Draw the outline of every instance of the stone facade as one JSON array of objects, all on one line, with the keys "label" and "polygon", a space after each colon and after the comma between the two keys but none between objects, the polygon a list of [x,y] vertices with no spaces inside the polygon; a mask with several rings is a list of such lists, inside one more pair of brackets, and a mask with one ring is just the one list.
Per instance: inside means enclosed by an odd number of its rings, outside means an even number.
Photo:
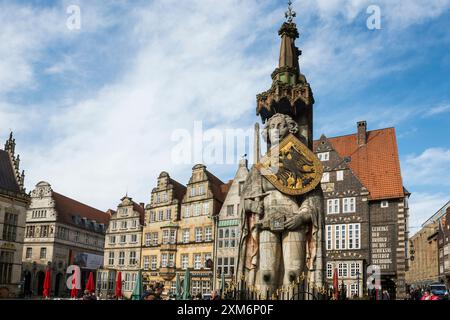
[{"label": "stone facade", "polygon": [[177,248],[177,244],[179,236],[179,224],[181,213],[181,203],[186,192],[186,187],[171,178],[168,173],[162,172],[158,178],[157,187],[152,190],[150,202],[146,207],[145,224],[142,241],[143,247],[142,252],[143,258],[141,262],[141,266],[144,271],[143,277],[145,285],[160,283],[164,283],[165,287],[165,294],[168,294],[171,288],[177,266],[176,262]]},{"label": "stone facade", "polygon": [[218,220],[215,241],[214,264],[215,268],[214,270],[215,276],[214,289],[221,289],[222,272],[226,284],[233,280],[237,267],[237,260],[239,248],[239,243],[241,227],[241,219],[240,204],[242,187],[249,173],[247,160],[244,159],[239,162],[239,166],[228,192],[218,216]]},{"label": "stone facade", "polygon": [[50,184],[46,182],[39,182],[31,194],[31,203],[27,212],[25,238],[22,258],[23,264],[25,284],[25,291],[29,294],[42,295],[45,272],[48,267],[51,271],[51,296],[63,296],[69,293],[66,284],[66,270],[69,265],[78,265],[81,269],[81,284],[83,289],[90,271],[94,271],[101,266],[103,258],[103,251],[106,229],[110,218],[106,213],[90,207],[53,191]]},{"label": "stone facade", "polygon": [[104,269],[98,271],[98,286],[102,288],[100,293],[104,296],[108,296],[114,295],[115,284],[117,273],[121,271],[122,281],[122,293],[125,298],[130,298],[136,282],[141,265],[142,235],[145,213],[144,208],[144,204],[137,204],[130,197],[125,196],[117,207],[117,211],[109,210],[111,216],[109,226],[107,230],[104,251]]},{"label": "stone facade", "polygon": [[176,264],[178,266],[177,271],[181,276],[184,276],[184,270],[188,267],[191,271],[191,294],[194,296],[200,294],[207,294],[211,292],[213,279],[213,260],[215,229],[215,222],[222,206],[227,192],[227,185],[208,171],[204,165],[197,165],[193,167],[191,177],[187,185],[187,190],[182,202],[181,217],[179,224],[179,229]]},{"label": "stone facade", "polygon": [[19,297],[23,292],[22,257],[24,235],[26,216],[26,210],[30,200],[23,187],[24,179],[24,174],[19,171],[20,157],[15,155],[15,141],[11,134],[5,145],[5,149],[0,151],[0,298]]},{"label": "stone facade", "polygon": [[410,238],[410,254],[411,252],[409,267],[406,273],[406,281],[408,285],[425,286],[438,281],[439,275],[438,244],[438,222],[435,221],[422,227],[415,235]]}]

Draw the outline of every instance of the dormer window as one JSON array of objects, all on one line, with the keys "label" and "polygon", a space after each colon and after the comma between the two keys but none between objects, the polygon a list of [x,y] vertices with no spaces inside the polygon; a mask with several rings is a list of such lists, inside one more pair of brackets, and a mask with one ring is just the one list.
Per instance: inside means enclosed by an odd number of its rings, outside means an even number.
[{"label": "dormer window", "polygon": [[381,204],[381,208],[388,208],[389,206],[389,202],[387,201],[382,201]]},{"label": "dormer window", "polygon": [[330,176],[329,172],[324,172],[321,180],[322,183],[328,183],[330,180]]},{"label": "dormer window", "polygon": [[318,153],[318,157],[320,161],[329,161],[329,152],[326,152],[322,153]]},{"label": "dormer window", "polygon": [[191,186],[191,197],[197,196],[196,195],[196,189],[194,185],[192,188]]}]

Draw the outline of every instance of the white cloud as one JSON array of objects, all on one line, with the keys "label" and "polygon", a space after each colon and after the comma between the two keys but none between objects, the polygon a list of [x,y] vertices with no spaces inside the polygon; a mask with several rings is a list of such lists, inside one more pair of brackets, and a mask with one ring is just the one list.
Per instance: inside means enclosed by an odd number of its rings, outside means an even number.
[{"label": "white cloud", "polygon": [[445,104],[435,107],[431,108],[426,114],[426,116],[433,116],[438,115],[444,113],[450,112],[450,104]]},{"label": "white cloud", "polygon": [[409,220],[410,234],[411,237],[415,233],[420,230],[422,224],[427,220],[434,214],[444,205],[450,200],[449,196],[442,193],[431,194],[429,193],[415,193],[413,192],[410,198],[409,205],[409,212],[410,216]]},{"label": "white cloud", "polygon": [[403,176],[405,180],[405,184],[411,186],[413,185],[418,186],[422,186],[426,185],[431,186],[450,186],[450,180],[443,178],[447,176],[450,171],[450,149],[438,148],[429,148],[419,155],[411,155],[407,156],[403,166]]}]

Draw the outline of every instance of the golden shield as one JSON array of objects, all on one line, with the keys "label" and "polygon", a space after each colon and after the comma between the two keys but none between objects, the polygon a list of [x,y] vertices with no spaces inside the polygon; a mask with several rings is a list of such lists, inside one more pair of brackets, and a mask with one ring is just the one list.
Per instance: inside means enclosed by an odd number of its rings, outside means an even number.
[{"label": "golden shield", "polygon": [[286,194],[295,196],[304,194],[314,189],[320,183],[323,172],[323,167],[321,163],[314,153],[292,134],[289,134],[286,138],[282,140],[279,146],[273,147],[255,166],[261,173],[266,178],[280,191]]}]

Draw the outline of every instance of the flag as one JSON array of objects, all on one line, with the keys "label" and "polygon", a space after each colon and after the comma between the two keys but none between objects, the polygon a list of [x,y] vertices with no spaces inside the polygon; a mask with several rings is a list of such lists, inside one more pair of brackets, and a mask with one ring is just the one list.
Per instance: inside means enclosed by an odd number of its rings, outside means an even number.
[{"label": "flag", "polygon": [[93,293],[95,290],[93,275],[93,274],[94,273],[90,272],[89,276],[86,286],[87,287],[85,289],[90,292],[88,293]]},{"label": "flag", "polygon": [[117,299],[118,299],[122,297],[122,277],[121,272],[118,272],[118,273],[116,281],[115,295]]},{"label": "flag", "polygon": [[140,269],[136,277],[138,277],[136,282],[135,287],[132,293],[131,298],[133,300],[141,300],[143,295],[143,287],[141,270]]},{"label": "flag", "polygon": [[50,268],[47,268],[46,270],[44,282],[43,289],[43,297],[45,298],[49,298],[50,294],[51,286],[51,275]]}]

